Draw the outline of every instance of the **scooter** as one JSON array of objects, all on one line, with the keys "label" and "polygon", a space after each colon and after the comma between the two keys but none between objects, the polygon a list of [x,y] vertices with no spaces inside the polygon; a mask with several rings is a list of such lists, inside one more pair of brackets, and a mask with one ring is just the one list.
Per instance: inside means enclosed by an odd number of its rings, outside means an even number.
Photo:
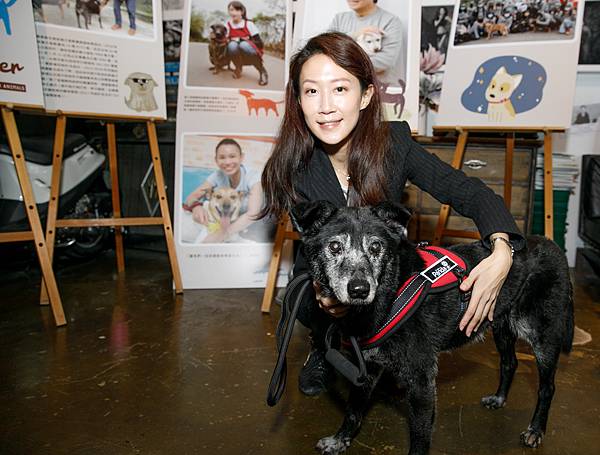
[{"label": "scooter", "polygon": [[[111,213],[110,195],[102,179],[102,173],[105,157],[87,142],[85,136],[78,134],[67,134],[65,138],[61,177],[58,214],[58,218],[94,218],[109,217]],[[29,226],[19,183],[11,152],[7,144],[0,142],[0,232],[7,231],[28,230]],[[27,168],[38,210],[43,223],[47,217],[52,173],[53,137],[25,137],[21,139]],[[88,227],[84,228],[60,228],[56,230],[55,245],[58,253],[64,253],[71,258],[84,258],[93,256],[103,249],[110,232],[109,228]]]}]

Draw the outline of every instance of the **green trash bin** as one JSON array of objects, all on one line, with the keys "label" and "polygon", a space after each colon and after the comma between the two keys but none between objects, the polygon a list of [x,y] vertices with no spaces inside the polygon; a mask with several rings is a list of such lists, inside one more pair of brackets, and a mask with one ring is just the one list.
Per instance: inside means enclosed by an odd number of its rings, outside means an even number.
[{"label": "green trash bin", "polygon": [[[553,190],[553,214],[554,218],[553,229],[554,241],[565,251],[565,245],[566,221],[570,191],[566,190]],[[544,214],[544,190],[534,190],[534,204],[532,224],[532,234],[545,235]]]}]

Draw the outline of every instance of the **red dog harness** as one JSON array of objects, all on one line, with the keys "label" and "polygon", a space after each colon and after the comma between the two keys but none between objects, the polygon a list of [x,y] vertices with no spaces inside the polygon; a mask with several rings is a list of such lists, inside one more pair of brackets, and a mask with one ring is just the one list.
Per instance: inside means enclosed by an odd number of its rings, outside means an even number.
[{"label": "red dog harness", "polygon": [[[389,314],[384,323],[370,336],[360,339],[351,336],[347,339],[341,340],[344,345],[352,348],[358,361],[358,367],[337,350],[331,347],[331,341],[334,334],[338,329],[336,324],[332,323],[327,332],[325,339],[327,349],[326,358],[335,368],[354,384],[358,386],[362,384],[366,378],[366,367],[362,351],[374,348],[383,343],[409,319],[430,293],[440,293],[459,286],[467,274],[468,268],[464,260],[453,252],[443,248],[431,246],[425,247],[418,246],[417,251],[425,263],[425,269],[412,275],[399,289],[396,298],[390,307]],[[462,314],[466,308],[468,300],[468,294],[461,293],[459,301]]]}]

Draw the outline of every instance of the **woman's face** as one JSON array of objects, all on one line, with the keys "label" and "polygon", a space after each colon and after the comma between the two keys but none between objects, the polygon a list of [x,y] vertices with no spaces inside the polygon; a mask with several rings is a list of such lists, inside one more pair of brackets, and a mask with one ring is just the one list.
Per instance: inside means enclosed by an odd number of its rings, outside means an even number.
[{"label": "woman's face", "polygon": [[215,160],[217,165],[223,173],[224,172],[228,177],[234,175],[239,172],[242,161],[242,154],[238,147],[232,144],[224,144],[219,147],[216,153]]},{"label": "woman's face", "polygon": [[229,12],[230,17],[234,22],[238,22],[242,20],[242,14],[243,14],[242,10],[237,9],[232,6],[231,5],[228,9],[228,14]]},{"label": "woman's face", "polygon": [[309,130],[325,145],[334,145],[343,144],[357,124],[360,111],[368,106],[373,92],[372,85],[363,93],[358,79],[350,73],[339,66],[330,58],[319,53],[306,61],[301,69],[299,85],[300,89],[300,104]]}]

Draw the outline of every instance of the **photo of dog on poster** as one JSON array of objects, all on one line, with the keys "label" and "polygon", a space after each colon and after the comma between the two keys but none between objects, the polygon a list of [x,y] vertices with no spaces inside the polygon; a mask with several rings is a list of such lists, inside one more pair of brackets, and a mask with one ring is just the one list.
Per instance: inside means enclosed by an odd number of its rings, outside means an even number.
[{"label": "photo of dog on poster", "polygon": [[265,219],[258,220],[257,215],[262,207],[263,198],[260,179],[263,167],[270,154],[274,138],[270,137],[219,135],[202,135],[190,134],[183,137],[182,199],[179,205],[181,211],[180,238],[183,243],[190,244],[229,243],[272,243],[276,225]]},{"label": "photo of dog on poster", "polygon": [[287,0],[245,0],[241,1],[219,0],[191,0],[189,10],[189,38],[186,83],[188,87],[217,87],[222,88],[280,90],[284,90]]}]

